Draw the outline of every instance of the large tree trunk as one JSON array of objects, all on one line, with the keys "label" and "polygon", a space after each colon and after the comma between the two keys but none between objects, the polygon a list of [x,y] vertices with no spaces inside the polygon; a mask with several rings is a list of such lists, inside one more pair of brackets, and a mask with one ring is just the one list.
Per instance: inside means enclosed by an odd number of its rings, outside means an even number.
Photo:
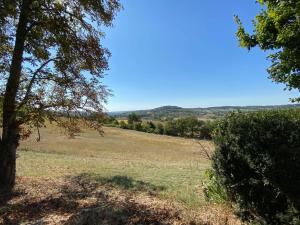
[{"label": "large tree trunk", "polygon": [[15,183],[16,163],[16,157],[17,141],[11,140],[11,141],[4,144],[4,143],[0,145],[0,150],[1,148],[0,155],[0,160],[1,158],[0,165],[0,191],[3,192],[9,192],[13,188]]},{"label": "large tree trunk", "polygon": [[17,112],[16,109],[16,98],[18,90],[20,84],[20,80],[22,65],[24,48],[25,44],[28,21],[28,17],[30,9],[31,0],[23,0],[20,11],[19,21],[17,26],[15,44],[10,69],[10,73],[7,81],[6,88],[3,101],[3,127],[2,138],[0,144],[0,190],[10,191],[13,187],[15,182],[16,158],[16,149],[18,145],[19,137],[18,139],[19,133],[18,125],[16,117]]}]

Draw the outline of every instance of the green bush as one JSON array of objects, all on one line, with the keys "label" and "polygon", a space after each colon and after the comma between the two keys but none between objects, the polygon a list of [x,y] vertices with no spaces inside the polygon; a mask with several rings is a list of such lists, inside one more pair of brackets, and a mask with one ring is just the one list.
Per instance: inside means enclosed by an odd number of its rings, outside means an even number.
[{"label": "green bush", "polygon": [[140,116],[135,113],[130,113],[128,116],[128,124],[132,124],[136,122],[137,123],[141,122],[141,116]]},{"label": "green bush", "polygon": [[147,121],[147,122],[143,124],[143,131],[149,133],[154,133],[154,132],[156,128],[155,124],[151,121]]},{"label": "green bush", "polygon": [[117,119],[113,116],[105,116],[105,117],[103,121],[104,124],[113,124],[116,120]]},{"label": "green bush", "polygon": [[155,131],[154,129],[154,133],[158,134],[163,135],[164,131],[164,127],[162,123],[158,123],[156,126]]},{"label": "green bush", "polygon": [[204,173],[203,182],[203,190],[206,201],[217,203],[226,203],[228,200],[228,198],[225,190],[223,186],[220,181],[219,177],[216,175],[215,171],[211,169],[207,169]]},{"label": "green bush", "polygon": [[126,122],[122,121],[119,122],[119,127],[123,129],[128,129],[128,126]]},{"label": "green bush", "polygon": [[134,130],[135,130],[136,127],[135,124],[131,123],[127,123],[126,127],[125,128],[125,129]]},{"label": "green bush", "polygon": [[227,116],[223,120],[219,122],[215,132],[214,141],[216,145],[216,150],[213,157],[213,167],[216,173],[225,189],[230,200],[238,206],[239,210],[239,214],[242,219],[249,221],[253,221],[260,224],[300,224],[299,216],[300,206],[300,110],[273,110],[248,113],[235,112]]},{"label": "green bush", "polygon": [[173,136],[177,136],[178,134],[176,123],[176,121],[172,120],[170,120],[166,122],[164,128],[164,134],[167,135]]},{"label": "green bush", "polygon": [[216,128],[217,122],[216,122],[217,120],[213,121],[209,121],[203,122],[202,126],[199,129],[199,138],[202,139],[206,139],[211,140],[213,135],[213,132]]},{"label": "green bush", "polygon": [[131,124],[129,124],[129,129],[139,131],[143,131],[143,127],[142,122],[135,122]]},{"label": "green bush", "polygon": [[184,136],[187,137],[194,138],[198,138],[199,134],[199,129],[200,131],[201,126],[203,126],[205,122],[201,120],[199,120],[195,117],[187,117],[182,119],[184,122],[186,126],[185,132]]},{"label": "green bush", "polygon": [[113,123],[113,124],[115,127],[119,126],[119,121],[117,120],[116,119]]}]

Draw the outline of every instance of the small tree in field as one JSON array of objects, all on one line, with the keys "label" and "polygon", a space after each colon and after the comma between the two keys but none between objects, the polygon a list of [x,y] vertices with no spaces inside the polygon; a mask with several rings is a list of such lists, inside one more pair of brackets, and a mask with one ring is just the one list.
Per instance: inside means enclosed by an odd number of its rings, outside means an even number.
[{"label": "small tree in field", "polygon": [[[92,112],[102,113],[103,103],[109,93],[101,82],[104,71],[108,69],[107,60],[110,54],[107,49],[102,47],[100,40],[103,36],[101,26],[110,26],[116,13],[120,8],[119,0],[16,0],[12,1],[0,1],[0,86],[1,96],[3,100],[2,109],[2,136],[0,142],[0,190],[12,190],[15,181],[16,150],[20,137],[20,130],[24,127],[40,126],[46,117],[65,127],[77,121],[73,118],[79,117],[83,114],[87,115]],[[99,124],[91,121],[89,125],[100,130]],[[63,118],[58,116],[56,112],[63,112]],[[65,116],[71,118],[66,121]]]},{"label": "small tree in field", "polygon": [[[269,57],[271,60],[272,64],[268,71],[272,80],[280,83],[284,83],[289,90],[295,89],[300,91],[300,13],[300,0],[257,0],[264,8],[256,17],[254,24],[255,29],[253,34],[246,33],[246,32],[241,22],[237,16],[236,20],[239,26],[237,34],[241,46],[250,49],[256,46],[260,47],[264,51],[269,50],[273,50]],[[300,98],[294,99],[294,101],[300,101]]]},{"label": "small tree in field", "polygon": [[128,124],[132,124],[141,122],[141,117],[135,113],[130,113],[128,116]]}]

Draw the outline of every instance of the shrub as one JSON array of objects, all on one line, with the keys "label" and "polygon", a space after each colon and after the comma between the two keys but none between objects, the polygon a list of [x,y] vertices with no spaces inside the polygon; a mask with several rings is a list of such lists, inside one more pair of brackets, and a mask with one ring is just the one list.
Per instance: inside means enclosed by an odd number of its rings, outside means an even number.
[{"label": "shrub", "polygon": [[134,130],[136,128],[135,125],[136,124],[131,123],[127,123],[126,127],[125,128],[125,129]]},{"label": "shrub", "polygon": [[128,124],[132,124],[136,122],[139,123],[137,122],[141,122],[141,116],[140,116],[135,113],[130,113],[128,116]]},{"label": "shrub", "polygon": [[129,129],[135,130],[138,131],[143,131],[143,127],[141,122],[134,122],[133,124],[129,124]]},{"label": "shrub", "polygon": [[147,121],[144,125],[143,123],[143,131],[149,133],[154,133],[154,132],[156,128],[155,124],[151,121]]},{"label": "shrub", "polygon": [[147,121],[147,123],[152,130],[155,130],[156,126],[152,121]]},{"label": "shrub", "polygon": [[154,129],[154,133],[159,134],[161,134],[161,136],[164,132],[164,127],[162,123],[158,123],[156,126],[155,131]]},{"label": "shrub", "polygon": [[215,130],[217,123],[216,121],[207,121],[202,124],[202,125],[199,129],[199,138],[202,139],[206,139],[211,140],[213,135],[213,131]]},{"label": "shrub", "polygon": [[226,203],[228,200],[228,198],[225,190],[223,186],[220,181],[219,177],[216,175],[215,171],[211,169],[207,169],[204,173],[203,182],[203,190],[206,201],[214,202],[215,203]]},{"label": "shrub", "polygon": [[216,173],[225,189],[230,200],[237,204],[239,210],[239,214],[242,219],[256,222],[260,224],[300,224],[299,216],[300,202],[300,110],[273,110],[248,113],[235,112],[227,116],[223,120],[219,122],[215,132],[214,141],[216,145],[216,150],[213,157],[213,167]]},{"label": "shrub", "polygon": [[194,138],[199,136],[199,133],[201,128],[204,124],[205,122],[201,120],[199,120],[195,117],[187,117],[186,119],[185,117],[186,125],[186,132],[185,136],[189,137]]},{"label": "shrub", "polygon": [[113,121],[113,124],[116,128],[119,124],[119,121],[118,120],[114,120],[116,121]]},{"label": "shrub", "polygon": [[116,121],[117,121],[115,117],[113,116],[106,116],[103,121],[104,124],[112,124]]},{"label": "shrub", "polygon": [[177,119],[175,122],[175,127],[177,135],[183,137],[187,136],[188,127],[187,120],[184,118],[179,118],[181,119]]},{"label": "shrub", "polygon": [[176,122],[174,120],[170,120],[166,122],[164,129],[164,134],[173,136],[177,136],[177,132],[178,134],[177,129]]},{"label": "shrub", "polygon": [[126,122],[124,121],[120,121],[119,123],[119,127],[123,129],[128,129],[128,126]]}]

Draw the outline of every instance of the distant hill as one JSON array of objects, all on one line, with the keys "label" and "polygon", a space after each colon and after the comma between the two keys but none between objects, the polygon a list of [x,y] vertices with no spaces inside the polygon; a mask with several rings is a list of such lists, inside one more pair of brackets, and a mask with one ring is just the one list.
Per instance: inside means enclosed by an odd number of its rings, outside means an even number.
[{"label": "distant hill", "polygon": [[123,118],[127,117],[131,113],[135,113],[140,116],[144,119],[155,119],[176,118],[194,116],[203,119],[212,119],[224,116],[227,113],[235,110],[248,111],[266,110],[271,109],[279,109],[296,108],[300,108],[300,104],[290,104],[286,105],[281,105],[259,106],[222,106],[218,107],[196,108],[184,108],[176,106],[164,106],[152,109],[146,110],[127,111],[117,112],[111,112],[107,113],[118,118]]}]

